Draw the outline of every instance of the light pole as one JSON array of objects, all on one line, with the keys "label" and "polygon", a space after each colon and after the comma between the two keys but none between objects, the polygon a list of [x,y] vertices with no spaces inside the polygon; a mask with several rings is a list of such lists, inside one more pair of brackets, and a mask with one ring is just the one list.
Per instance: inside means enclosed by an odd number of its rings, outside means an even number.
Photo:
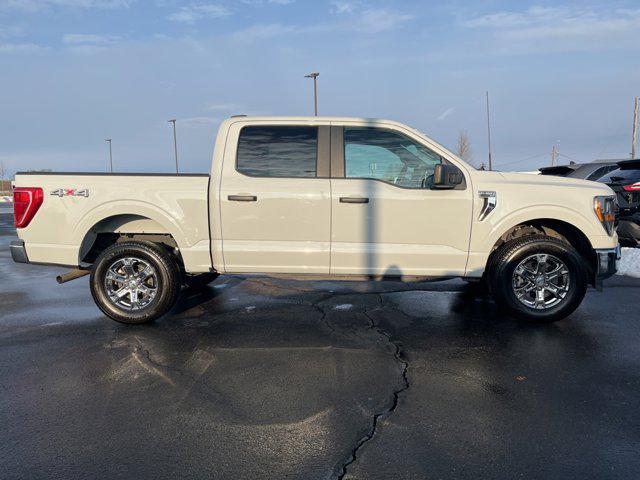
[{"label": "light pole", "polygon": [[639,101],[638,97],[634,97],[634,112],[633,116],[632,137],[632,142],[631,159],[635,159],[636,155],[637,128],[638,122],[638,105]]},{"label": "light pole", "polygon": [[172,119],[167,122],[173,124],[174,147],[175,159],[176,174],[178,174],[179,173],[178,160],[177,141],[176,130],[176,119]]},{"label": "light pole", "polygon": [[486,110],[487,124],[488,146],[488,163],[489,171],[492,171],[492,159],[491,136],[490,122],[489,99],[489,93],[490,92],[486,91]]},{"label": "light pole", "polygon": [[113,173],[112,151],[112,139],[110,138],[105,140],[109,145],[109,154],[110,168],[110,172]]},{"label": "light pole", "polygon": [[313,79],[314,87],[314,116],[318,116],[317,92],[317,77],[319,76],[319,72],[314,72],[304,76],[306,77],[304,78],[311,78]]}]

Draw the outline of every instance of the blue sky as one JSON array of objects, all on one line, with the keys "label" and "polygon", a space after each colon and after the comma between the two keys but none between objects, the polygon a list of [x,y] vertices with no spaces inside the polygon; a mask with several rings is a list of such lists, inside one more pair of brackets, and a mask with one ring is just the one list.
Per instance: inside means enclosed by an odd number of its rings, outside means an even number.
[{"label": "blue sky", "polygon": [[486,160],[484,91],[491,91],[494,162],[508,169],[532,169],[547,163],[554,142],[563,155],[580,160],[629,156],[633,95],[640,95],[640,5],[639,1],[575,2],[480,1],[272,0],[0,0],[0,159],[9,171],[36,168],[103,171],[108,163],[106,138],[113,137],[114,167],[120,171],[171,171],[173,163],[172,134],[168,119],[177,118],[179,152],[183,171],[206,172],[219,120],[233,114],[305,115],[312,113],[312,83],[302,75],[319,70],[319,114],[390,118],[410,124],[452,148],[461,129],[469,132],[475,164]]}]

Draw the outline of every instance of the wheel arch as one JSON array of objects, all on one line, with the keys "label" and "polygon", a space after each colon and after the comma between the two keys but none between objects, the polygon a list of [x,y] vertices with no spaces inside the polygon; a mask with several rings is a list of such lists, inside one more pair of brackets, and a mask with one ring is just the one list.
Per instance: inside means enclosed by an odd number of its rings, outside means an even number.
[{"label": "wheel arch", "polygon": [[494,253],[503,245],[512,240],[528,236],[542,234],[558,239],[572,246],[580,255],[585,261],[590,271],[594,271],[595,267],[596,258],[592,244],[587,234],[575,225],[566,221],[555,218],[536,218],[521,222],[506,229],[495,241],[491,249],[487,262],[487,271],[491,268]]},{"label": "wheel arch", "polygon": [[499,240],[509,231],[523,224],[532,223],[552,222],[570,225],[579,231],[586,237],[595,236],[605,234],[597,229],[599,226],[596,221],[595,214],[593,219],[589,219],[581,212],[565,206],[551,205],[536,205],[534,206],[524,207],[513,211],[503,217],[492,226],[486,237],[482,242],[486,250],[492,249]]},{"label": "wheel arch", "polygon": [[188,245],[186,238],[182,230],[166,212],[152,206],[135,202],[133,205],[129,203],[115,207],[106,205],[89,213],[79,223],[75,230],[74,236],[79,247],[78,252],[78,259],[79,263],[90,261],[102,250],[122,237],[130,238],[142,236],[146,239],[167,245],[178,250],[182,247]]}]

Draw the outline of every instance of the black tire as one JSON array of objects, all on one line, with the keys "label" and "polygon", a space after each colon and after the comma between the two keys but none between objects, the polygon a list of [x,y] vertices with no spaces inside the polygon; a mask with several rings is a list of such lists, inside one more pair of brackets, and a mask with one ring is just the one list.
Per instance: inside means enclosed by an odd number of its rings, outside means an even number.
[{"label": "black tire", "polygon": [[197,289],[202,289],[215,280],[219,277],[218,273],[210,272],[212,273],[206,273],[191,275],[186,275],[184,279],[184,283],[188,288]]},{"label": "black tire", "polygon": [[[104,314],[116,321],[127,324],[141,324],[150,322],[166,314],[175,304],[181,289],[181,274],[175,258],[160,246],[151,242],[141,241],[134,241],[114,244],[103,251],[99,256],[93,266],[90,279],[91,292],[95,302]],[[107,275],[110,267],[129,258],[139,259],[137,265],[147,264],[153,268],[153,298],[145,305],[136,309],[128,309],[115,303],[109,296],[109,289]],[[129,293],[130,304],[135,304]],[[110,284],[118,287],[120,283]],[[151,296],[143,296],[148,300]],[[126,295],[122,301],[126,301]]]},{"label": "black tire", "polygon": [[[586,293],[588,272],[585,261],[571,245],[556,238],[543,235],[532,235],[523,238],[511,240],[503,245],[493,254],[488,267],[488,278],[491,291],[497,303],[517,318],[533,322],[550,323],[567,317],[580,305]],[[525,260],[535,254],[546,254],[561,261],[568,271],[567,291],[564,298],[559,299],[559,303],[543,309],[537,309],[524,303],[517,296],[514,290],[514,271]]]}]

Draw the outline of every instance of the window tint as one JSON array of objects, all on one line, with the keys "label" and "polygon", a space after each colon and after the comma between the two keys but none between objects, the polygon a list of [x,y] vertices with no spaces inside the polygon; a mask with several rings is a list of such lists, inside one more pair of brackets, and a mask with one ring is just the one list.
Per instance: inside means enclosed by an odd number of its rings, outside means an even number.
[{"label": "window tint", "polygon": [[316,177],[317,149],[317,127],[279,126],[251,126],[242,128],[240,133],[237,156],[237,171],[250,176],[273,177]]},{"label": "window tint", "polygon": [[398,186],[410,188],[430,188],[433,182],[433,176],[436,165],[442,162],[441,157],[425,147],[400,134],[387,130],[376,128],[353,128],[345,127],[344,133],[345,151],[345,178],[369,178],[381,180]]},{"label": "window tint", "polygon": [[605,183],[618,183],[622,184],[633,183],[640,181],[640,169],[617,169],[602,177],[599,181]]},{"label": "window tint", "polygon": [[604,175],[616,169],[617,169],[617,165],[610,165],[608,166],[600,167],[592,173],[586,178],[588,180],[595,181],[597,180]]}]

